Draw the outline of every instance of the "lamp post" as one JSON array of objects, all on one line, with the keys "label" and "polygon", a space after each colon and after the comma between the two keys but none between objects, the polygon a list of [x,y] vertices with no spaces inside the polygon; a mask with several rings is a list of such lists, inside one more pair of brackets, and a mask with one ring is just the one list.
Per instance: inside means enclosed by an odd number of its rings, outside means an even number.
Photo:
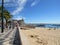
[{"label": "lamp post", "polygon": [[1,20],[2,24],[1,29],[1,33],[5,32],[4,31],[3,23],[4,23],[3,17],[4,19],[3,8],[4,0],[2,0],[2,18],[1,16],[2,22]]}]

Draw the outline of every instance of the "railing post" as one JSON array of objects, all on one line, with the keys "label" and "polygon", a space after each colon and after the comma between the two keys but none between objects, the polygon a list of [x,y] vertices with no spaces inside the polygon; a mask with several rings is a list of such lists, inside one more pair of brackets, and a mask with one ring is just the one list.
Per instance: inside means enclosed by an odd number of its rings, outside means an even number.
[{"label": "railing post", "polygon": [[2,0],[2,17],[1,16],[2,22],[1,20],[2,24],[1,29],[1,33],[5,32],[4,31],[4,25],[3,27],[4,23],[4,19],[3,18],[4,18],[3,9],[4,5],[3,7],[4,3],[4,0]]}]

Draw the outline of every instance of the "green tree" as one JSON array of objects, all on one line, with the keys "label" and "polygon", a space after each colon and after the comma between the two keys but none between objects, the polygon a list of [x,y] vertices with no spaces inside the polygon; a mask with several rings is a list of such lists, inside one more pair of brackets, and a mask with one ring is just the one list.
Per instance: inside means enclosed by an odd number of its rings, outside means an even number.
[{"label": "green tree", "polygon": [[[5,20],[6,20],[6,29],[8,25],[7,26],[8,22],[8,21],[11,17],[12,19],[12,16],[9,11],[4,8],[3,7],[4,11],[3,12]],[[0,19],[2,15],[1,9],[2,11],[2,7],[0,5]]]}]

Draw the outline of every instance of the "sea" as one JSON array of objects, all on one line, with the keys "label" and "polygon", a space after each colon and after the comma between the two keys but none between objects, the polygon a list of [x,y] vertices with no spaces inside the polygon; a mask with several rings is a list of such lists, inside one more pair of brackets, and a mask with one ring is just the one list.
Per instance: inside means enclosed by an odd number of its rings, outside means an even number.
[{"label": "sea", "polygon": [[60,28],[60,24],[35,24],[36,27],[40,27],[49,28]]}]

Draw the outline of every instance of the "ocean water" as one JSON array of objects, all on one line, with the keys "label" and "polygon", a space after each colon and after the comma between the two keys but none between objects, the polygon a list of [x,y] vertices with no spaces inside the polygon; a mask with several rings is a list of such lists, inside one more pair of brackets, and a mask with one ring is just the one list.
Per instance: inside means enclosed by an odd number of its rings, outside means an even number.
[{"label": "ocean water", "polygon": [[60,24],[36,24],[36,27],[40,27],[49,28],[60,28]]}]

